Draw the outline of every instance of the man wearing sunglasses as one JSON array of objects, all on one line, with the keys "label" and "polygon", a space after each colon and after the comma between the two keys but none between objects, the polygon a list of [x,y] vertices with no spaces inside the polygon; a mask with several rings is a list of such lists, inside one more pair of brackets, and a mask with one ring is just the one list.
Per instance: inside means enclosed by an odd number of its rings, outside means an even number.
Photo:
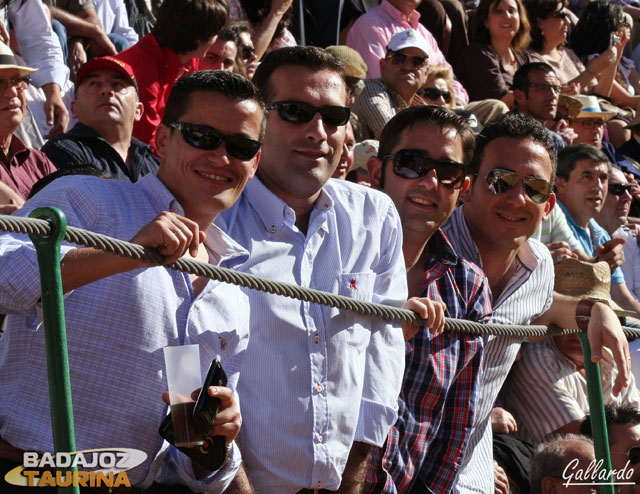
[{"label": "man wearing sunglasses", "polygon": [[606,199],[609,174],[612,167],[605,154],[592,146],[579,144],[564,149],[558,156],[558,169],[556,183],[559,205],[563,210],[570,228],[588,255],[593,256],[595,260],[606,260],[612,269],[611,290],[612,299],[624,309],[640,312],[640,303],[629,291],[620,267],[624,262],[623,239],[611,239],[608,232],[599,225],[594,218],[602,209]]},{"label": "man wearing sunglasses", "polygon": [[[241,464],[239,453],[232,441],[240,429],[240,412],[233,396],[249,334],[248,300],[240,288],[89,248],[77,248],[65,243],[61,249],[61,264],[77,446],[78,451],[106,447],[133,447],[146,453],[146,461],[127,474],[132,486],[147,488],[157,478],[168,484],[187,484],[194,492],[223,492]],[[177,80],[168,100],[162,123],[156,134],[161,163],[157,174],[147,174],[135,183],[71,175],[54,181],[33,197],[16,213],[25,216],[38,206],[56,206],[65,213],[69,224],[126,240],[158,251],[167,265],[183,256],[232,268],[247,259],[248,253],[212,223],[219,213],[234,203],[257,167],[264,124],[264,106],[255,87],[239,75],[221,71],[200,71]],[[0,234],[1,285],[13,288],[0,293],[0,312],[7,313],[6,330],[0,339],[0,396],[12,398],[0,400],[0,471],[6,472],[12,457],[22,458],[21,450],[53,451],[48,395],[44,337],[37,314],[40,295],[39,274],[33,244],[23,235]],[[168,409],[161,397],[167,388],[162,347],[199,343],[202,369],[205,373],[214,357],[220,360],[229,378],[229,387],[208,388],[222,400],[211,434],[225,436],[232,458],[216,472],[209,472],[172,446],[165,445],[157,430]]]},{"label": "man wearing sunglasses", "polygon": [[[463,206],[455,210],[443,230],[458,254],[481,266],[489,281],[493,297],[492,322],[508,324],[554,324],[569,328],[577,328],[576,312],[590,314],[588,329],[594,358],[601,358],[601,343],[611,347],[620,372],[617,377],[614,390],[616,394],[628,383],[628,346],[617,318],[608,306],[553,293],[554,268],[548,249],[540,243],[530,238],[555,204],[552,186],[555,173],[555,149],[545,128],[535,120],[522,114],[505,114],[489,123],[479,135],[470,168],[472,179],[470,188],[462,194]],[[515,359],[523,339],[518,337],[490,335],[484,338],[483,381],[467,451],[454,492],[494,492],[493,453],[490,414],[503,383]]]},{"label": "man wearing sunglasses", "polygon": [[[491,297],[487,279],[478,267],[458,257],[440,229],[455,208],[461,193],[470,185],[465,170],[473,152],[474,135],[465,118],[441,107],[425,106],[405,110],[396,115],[384,129],[377,158],[371,158],[368,163],[372,185],[391,196],[399,212],[403,230],[403,249],[410,297],[427,297],[435,304],[445,303],[444,316],[486,322],[491,316]],[[434,334],[435,326],[429,326],[404,336],[408,339],[403,385],[399,400],[399,419],[391,429],[385,445],[374,452],[366,480],[368,489],[364,492],[404,493],[450,492],[464,455],[475,411],[481,376],[482,341],[481,337],[451,332]]]},{"label": "man wearing sunglasses", "polygon": [[386,123],[399,111],[413,105],[424,105],[423,101],[416,95],[427,80],[429,57],[426,42],[417,30],[407,30],[396,33],[389,42],[385,57],[379,60],[381,77],[376,79],[369,79],[365,81],[365,88],[357,98],[353,106],[353,110],[360,118],[365,128],[368,137],[378,139]]},{"label": "man wearing sunglasses", "polygon": [[[365,300],[400,306],[406,299],[406,281],[401,242],[401,225],[392,201],[384,194],[346,181],[330,179],[340,160],[349,112],[342,64],[328,52],[320,48],[299,46],[280,49],[266,55],[252,79],[268,100],[269,115],[258,176],[249,183],[237,205],[221,216],[220,223],[235,240],[251,249],[251,256],[242,269],[259,276]],[[240,446],[250,479],[259,493],[295,494],[339,489],[339,493],[359,493],[370,445],[381,446],[397,416],[397,402],[404,365],[404,344],[401,326],[315,304],[251,291],[252,334],[241,372],[239,393],[242,404],[243,432]]]}]

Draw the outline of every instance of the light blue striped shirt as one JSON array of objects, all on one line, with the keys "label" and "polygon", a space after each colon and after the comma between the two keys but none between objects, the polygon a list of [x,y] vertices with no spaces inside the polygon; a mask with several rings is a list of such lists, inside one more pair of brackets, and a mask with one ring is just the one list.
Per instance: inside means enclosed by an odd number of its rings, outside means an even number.
[{"label": "light blue striped shirt", "polygon": [[[294,493],[303,488],[338,488],[353,441],[358,441],[381,446],[397,416],[397,403],[404,367],[404,343],[401,328],[376,318],[358,316],[350,312],[249,290],[251,305],[251,336],[239,383],[243,426],[240,436],[240,445],[250,477],[259,493]],[[306,235],[295,227],[295,211],[255,178],[249,182],[238,203],[219,217],[218,223],[237,241],[250,251],[250,259],[241,269],[256,275],[364,300],[401,307],[407,296],[406,275],[402,250],[401,223],[392,201],[382,193],[348,182],[330,179],[323,189],[312,210]]]},{"label": "light blue striped shirt", "polygon": [[[210,281],[195,300],[188,274],[159,267],[140,269],[108,277],[70,292],[64,298],[77,450],[114,447],[136,448],[148,454],[148,460],[128,474],[132,484],[149,485],[157,474],[164,482],[187,484],[196,491],[221,492],[234,476],[240,461],[238,452],[225,467],[210,477],[196,481],[188,457],[163,441],[157,430],[168,409],[161,397],[167,386],[164,370],[163,346],[199,343],[203,379],[213,358],[218,356],[229,377],[229,386],[235,390],[242,358],[248,339],[248,299],[237,286]],[[9,313],[6,331],[0,338],[0,436],[22,450],[53,451],[43,327],[37,317],[40,294],[39,274],[34,247],[26,235],[2,234],[0,238],[0,311]],[[128,240],[161,212],[167,210],[183,215],[183,210],[169,191],[155,175],[150,174],[135,183],[78,176],[59,178],[26,203],[18,213],[23,216],[36,207],[47,205],[58,207],[65,213],[70,225]],[[206,245],[211,263],[231,267],[246,259],[248,253],[213,225],[207,231]],[[63,254],[73,247],[63,244]]]},{"label": "light blue striped shirt", "polygon": [[[491,335],[485,338],[485,346],[483,360],[483,380],[477,409],[476,420],[472,430],[467,451],[457,483],[454,490],[458,493],[494,493],[493,465],[493,447],[490,414],[499,393],[521,346],[522,338]],[[553,263],[548,249],[536,240],[530,239],[520,248],[516,258],[516,270],[497,300],[493,301],[492,323],[502,324],[526,325],[544,313],[550,307],[553,295],[554,273]],[[466,223],[462,206],[454,211],[449,221],[442,228],[458,254],[482,267],[482,259]]]}]

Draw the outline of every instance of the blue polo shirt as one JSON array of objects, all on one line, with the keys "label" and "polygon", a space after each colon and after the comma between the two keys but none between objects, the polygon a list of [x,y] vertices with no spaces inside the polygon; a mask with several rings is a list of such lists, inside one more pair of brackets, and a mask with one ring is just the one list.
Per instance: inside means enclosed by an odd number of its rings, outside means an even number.
[{"label": "blue polo shirt", "polygon": [[[568,224],[574,235],[578,240],[587,254],[591,256],[596,256],[597,252],[597,247],[611,239],[610,235],[593,218],[589,222],[589,230],[585,229],[578,225],[567,208],[558,199],[557,204],[562,209],[565,214]],[[612,286],[618,284],[624,283],[624,275],[619,267],[614,270],[611,279]]]}]

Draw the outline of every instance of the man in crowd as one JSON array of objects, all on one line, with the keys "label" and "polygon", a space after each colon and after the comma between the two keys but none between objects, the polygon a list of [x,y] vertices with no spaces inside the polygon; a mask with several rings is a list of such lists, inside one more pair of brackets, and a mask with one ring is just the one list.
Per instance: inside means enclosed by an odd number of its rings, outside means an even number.
[{"label": "man in crowd", "polygon": [[[197,492],[223,492],[241,464],[239,454],[232,442],[240,427],[240,416],[233,394],[248,338],[248,301],[237,287],[92,249],[63,246],[61,266],[66,319],[77,450],[101,447],[131,447],[145,452],[146,461],[127,473],[132,486],[147,487],[155,480],[169,484],[185,484]],[[264,126],[264,107],[254,86],[240,76],[226,72],[202,71],[180,79],[173,90],[156,140],[162,161],[157,176],[150,173],[136,183],[77,176],[59,178],[26,203],[19,213],[25,215],[37,206],[58,206],[66,215],[70,225],[121,238],[159,251],[167,265],[184,255],[213,264],[232,267],[245,260],[249,254],[212,224],[217,214],[233,204],[257,167]],[[6,330],[0,340],[0,395],[12,397],[0,403],[0,471],[6,472],[22,460],[22,450],[53,452],[48,394],[41,384],[47,381],[44,336],[39,317],[40,285],[35,250],[26,235],[0,235],[1,309],[7,313]],[[205,373],[213,358],[219,358],[229,377],[229,387],[209,387],[208,394],[222,399],[212,430],[212,435],[225,436],[232,458],[216,472],[209,472],[163,441],[157,430],[168,409],[160,398],[167,388],[162,347],[199,343],[201,372]],[[133,375],[136,382],[123,393],[123,383],[130,383]]]},{"label": "man in crowd", "polygon": [[216,40],[211,46],[204,57],[200,60],[199,67],[200,70],[225,70],[237,72],[235,69],[236,58],[238,54],[239,39],[235,31],[227,28],[221,31],[218,35]]},{"label": "man in crowd", "polygon": [[[456,207],[460,194],[470,186],[465,171],[473,153],[475,137],[465,118],[441,107],[423,106],[402,111],[389,122],[382,133],[378,157],[369,159],[369,172],[373,186],[390,195],[399,212],[403,230],[403,248],[410,297],[427,297],[441,311],[440,303],[444,303],[446,317],[486,322],[490,319],[491,297],[487,279],[478,267],[459,258],[440,229]],[[464,455],[475,413],[481,374],[482,337],[454,332],[431,334],[440,328],[434,324],[408,335],[405,373],[399,401],[399,419],[391,429],[385,447],[375,450],[366,481],[370,492],[450,492]]]},{"label": "man in crowd", "polygon": [[424,105],[424,101],[416,95],[427,80],[429,60],[426,43],[416,30],[407,30],[394,34],[386,48],[386,56],[379,61],[381,74],[380,78],[366,80],[364,91],[357,97],[352,109],[359,117],[366,130],[365,134],[370,138],[379,139],[383,128],[390,119],[399,111],[412,105]]},{"label": "man in crowd", "polygon": [[[530,239],[544,217],[548,216],[555,202],[552,186],[555,173],[555,151],[546,129],[529,117],[519,114],[505,114],[487,125],[479,136],[469,172],[472,177],[471,187],[461,196],[465,204],[454,211],[443,231],[459,254],[481,266],[489,281],[493,297],[492,322],[507,324],[554,324],[569,328],[577,328],[576,309],[591,315],[588,327],[594,359],[601,359],[601,343],[611,347],[619,370],[614,389],[616,395],[629,381],[628,346],[616,316],[606,304],[553,294],[553,265],[548,249],[537,241]],[[483,380],[474,424],[461,473],[454,488],[456,492],[490,492],[494,490],[492,440],[490,414],[503,383],[519,351],[522,337],[490,335],[486,337],[483,361]]]},{"label": "man in crowd", "polygon": [[39,179],[55,171],[55,167],[44,153],[26,147],[14,133],[20,125],[25,115],[26,105],[25,90],[28,85],[29,77],[36,69],[18,65],[10,49],[0,42],[0,163],[0,181],[13,191],[16,195],[3,194],[3,199],[11,202],[0,204],[4,214],[9,214],[12,209],[17,209],[26,199],[33,185]]},{"label": "man in crowd", "polygon": [[115,178],[134,182],[147,173],[156,173],[159,161],[153,155],[149,146],[132,136],[133,124],[139,120],[144,110],[142,103],[138,100],[138,88],[132,68],[127,64],[111,57],[104,57],[88,61],[78,73],[72,111],[78,122],[71,130],[48,141],[42,149],[59,169],[90,165],[106,172]]},{"label": "man in crowd", "polygon": [[[341,180],[329,180],[340,160],[348,115],[343,65],[324,49],[300,46],[277,50],[266,55],[252,79],[266,97],[270,110],[258,178],[249,183],[238,204],[222,217],[227,233],[252,252],[243,270],[263,277],[357,298],[397,306],[406,300],[406,278],[401,245],[401,224],[392,202],[385,194]],[[381,446],[397,417],[397,402],[404,366],[404,343],[401,328],[385,321],[311,303],[250,291],[252,334],[243,365],[239,391],[244,421],[240,444],[249,477],[258,492],[291,494],[322,489],[359,493],[371,446]],[[238,486],[238,492],[248,492],[246,487]]]},{"label": "man in crowd", "polygon": [[587,254],[597,260],[606,260],[612,268],[611,287],[611,298],[624,309],[640,312],[640,302],[633,297],[626,286],[623,273],[620,268],[624,261],[623,240],[612,240],[609,234],[595,221],[594,216],[601,211],[607,195],[607,187],[611,164],[604,153],[595,147],[583,144],[579,144],[564,149],[558,156],[558,166],[556,186],[560,206],[565,214],[569,226]]}]

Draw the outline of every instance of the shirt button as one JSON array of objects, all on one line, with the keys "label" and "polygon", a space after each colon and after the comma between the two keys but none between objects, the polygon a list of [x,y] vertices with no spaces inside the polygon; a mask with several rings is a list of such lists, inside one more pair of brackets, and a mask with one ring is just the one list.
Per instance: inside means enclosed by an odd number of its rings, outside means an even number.
[{"label": "shirt button", "polygon": [[287,213],[287,216],[291,216],[291,211],[287,211],[286,215]]},{"label": "shirt button", "polygon": [[275,225],[272,225],[271,228],[271,233],[275,233],[276,229]]},{"label": "shirt button", "polygon": [[317,442],[320,443],[322,443],[324,438],[322,434],[318,434],[317,438]]},{"label": "shirt button", "polygon": [[316,386],[316,390],[318,393],[322,393],[323,389],[323,387],[319,382]]},{"label": "shirt button", "polygon": [[316,345],[317,344],[320,342],[320,338],[318,333],[316,333],[314,337],[314,341]]}]

